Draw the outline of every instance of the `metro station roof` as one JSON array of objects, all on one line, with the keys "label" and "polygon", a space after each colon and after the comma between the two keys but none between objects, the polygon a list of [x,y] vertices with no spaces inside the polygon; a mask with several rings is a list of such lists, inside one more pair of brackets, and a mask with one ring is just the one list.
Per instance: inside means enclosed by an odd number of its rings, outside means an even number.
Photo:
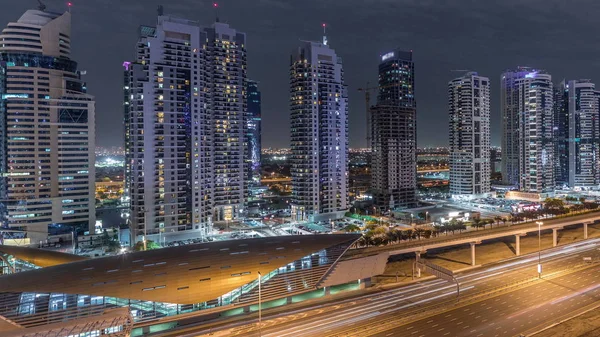
[{"label": "metro station roof", "polygon": [[354,234],[337,234],[335,235],[305,235],[259,238],[242,240],[222,241],[173,247],[79,261],[67,261],[63,264],[50,264],[60,260],[56,255],[50,256],[52,252],[37,250],[35,254],[27,250],[19,252],[10,252],[3,246],[0,250],[19,257],[25,255],[41,264],[50,265],[45,268],[0,276],[0,291],[14,293],[25,292],[79,294],[181,304],[191,304],[209,301],[257,279],[259,273],[265,275],[278,268],[329,247],[344,244],[350,245],[361,236]]},{"label": "metro station roof", "polygon": [[55,251],[43,250],[35,248],[0,245],[0,253],[4,253],[38,266],[41,267],[48,267],[68,263],[80,261],[89,259],[87,257]]}]

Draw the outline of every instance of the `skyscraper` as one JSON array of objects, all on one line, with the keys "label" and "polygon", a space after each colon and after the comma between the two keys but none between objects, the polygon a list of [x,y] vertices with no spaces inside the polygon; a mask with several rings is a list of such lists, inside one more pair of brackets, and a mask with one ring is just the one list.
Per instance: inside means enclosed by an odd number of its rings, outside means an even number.
[{"label": "skyscraper", "polygon": [[558,172],[557,183],[564,184],[572,188],[584,188],[597,187],[600,182],[600,171],[598,166],[600,139],[599,121],[600,115],[598,97],[598,93],[595,89],[595,84],[588,80],[571,80],[566,83],[563,81],[554,96],[561,100],[555,101],[555,147],[559,152],[557,158],[560,164]]},{"label": "skyscraper", "polygon": [[416,105],[414,93],[414,64],[411,51],[394,50],[383,55],[379,65],[379,90],[377,98],[377,103],[370,111],[371,128],[372,170],[372,186],[375,203],[380,210],[384,210],[415,206],[416,202]]},{"label": "skyscraper", "polygon": [[553,114],[553,89],[551,81],[551,75],[543,71],[522,67],[515,70],[503,73],[501,80],[502,145],[502,174],[504,182],[517,185],[522,192],[542,193],[552,191],[554,187],[554,171]]},{"label": "skyscraper", "polygon": [[125,86],[126,121],[129,121],[128,132],[127,161],[130,166],[131,225],[133,237],[146,234],[168,233],[185,230],[197,230],[202,234],[209,234],[212,222],[237,218],[245,202],[246,180],[245,160],[246,100],[246,66],[245,35],[234,30],[226,24],[217,22],[209,28],[203,27],[197,22],[159,14],[157,27],[141,27],[139,40],[136,46],[137,55],[135,63],[125,62],[129,85]]},{"label": "skyscraper", "polygon": [[71,44],[71,15],[68,11],[62,14],[39,10],[28,10],[15,22],[8,23],[0,35],[0,170],[0,198],[3,204],[3,222],[9,226],[26,229],[33,243],[46,238],[48,232],[68,232],[74,229],[81,231],[93,230],[95,222],[95,152],[95,109],[93,96],[86,93],[86,87],[77,68],[77,63],[70,58]]},{"label": "skyscraper", "polygon": [[261,176],[261,95],[257,81],[248,80],[247,91],[247,108],[248,112],[247,119],[247,135],[248,181],[250,181],[254,184],[259,184]]},{"label": "skyscraper", "polygon": [[449,136],[450,154],[449,158],[450,174],[450,194],[454,196],[475,195],[490,192],[490,86],[489,79],[472,72],[449,82],[448,86],[449,104]]},{"label": "skyscraper", "polygon": [[569,138],[569,120],[568,95],[567,85],[564,80],[554,87],[554,91],[553,104],[554,104],[553,133],[555,157],[554,166],[555,184],[558,186],[567,186],[569,183],[569,160],[568,156]]},{"label": "skyscraper", "polygon": [[216,22],[209,28],[203,28],[207,38],[206,72],[207,100],[212,118],[213,135],[212,140],[213,166],[214,192],[213,217],[214,221],[236,220],[243,210],[247,197],[247,152],[246,148],[247,110],[247,68],[246,37],[245,33],[239,32],[224,23]]},{"label": "skyscraper", "polygon": [[291,149],[292,202],[292,217],[298,220],[308,219],[321,220],[341,217],[348,206],[348,165],[347,161],[348,151],[347,88],[345,84],[341,58],[327,45],[325,37],[323,43],[313,42],[305,42],[292,54],[290,64]]}]

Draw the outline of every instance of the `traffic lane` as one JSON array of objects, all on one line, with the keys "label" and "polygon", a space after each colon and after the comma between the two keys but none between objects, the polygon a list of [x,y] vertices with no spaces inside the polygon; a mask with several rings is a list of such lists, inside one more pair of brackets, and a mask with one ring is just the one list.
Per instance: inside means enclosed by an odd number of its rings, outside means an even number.
[{"label": "traffic lane", "polygon": [[[396,292],[383,296],[378,296],[371,298],[366,298],[361,301],[354,301],[350,304],[354,307],[342,308],[336,307],[331,310],[320,310],[316,313],[294,315],[263,322],[266,332],[272,326],[276,326],[275,335],[298,335],[298,331],[303,332],[318,328],[321,332],[326,332],[335,326],[350,326],[355,325],[360,326],[364,320],[372,316],[382,315],[390,309],[398,310],[405,309],[421,304],[439,299],[445,299],[453,296],[455,292],[447,290],[454,289],[453,285],[438,281],[427,284],[411,286],[411,293],[402,294],[398,292],[406,289],[400,289]],[[531,275],[536,275],[536,264],[524,265],[518,261],[507,264],[506,268],[511,267],[503,277],[489,279],[492,277],[503,274],[503,271],[485,275],[487,271],[479,271],[474,274],[475,278],[469,279],[469,275],[463,277],[469,280],[462,282],[463,291],[468,288],[470,283],[476,284],[481,283],[486,286],[492,286],[496,283],[502,285],[514,280],[522,280],[524,276],[520,269],[527,268],[532,270]],[[547,258],[554,258],[553,262],[546,260],[546,271],[553,270],[549,266],[553,264],[564,266],[569,264],[578,259],[578,255],[582,251],[560,249],[574,255],[565,257],[558,254]],[[596,246],[586,245],[587,249],[591,249]],[[494,271],[499,269],[493,267]],[[436,288],[430,290],[431,286]],[[379,302],[386,300],[383,304]],[[242,334],[241,330],[238,334]]]},{"label": "traffic lane", "polygon": [[[278,325],[278,331],[282,331],[283,326],[289,325],[291,329],[295,329],[299,323],[311,325],[327,319],[334,320],[340,315],[357,311],[366,315],[387,307],[407,309],[406,305],[415,302],[428,302],[437,299],[440,294],[442,299],[452,294],[443,292],[455,287],[452,285],[440,280],[433,280],[392,290],[387,293],[371,294],[344,301],[345,305],[324,305],[315,311],[314,307],[298,310],[294,313],[279,313],[277,318],[272,317],[263,320],[263,325],[267,328],[272,325]],[[528,276],[537,275],[537,256],[526,255],[522,257],[505,263],[493,265],[487,268],[458,276],[462,287],[466,288],[471,284],[485,288],[492,288],[523,279]],[[581,243],[544,252],[543,256],[545,273],[552,271],[555,267],[559,269],[565,265],[577,261],[580,254],[590,255],[594,253],[595,244],[591,243]],[[522,269],[530,269],[528,273],[523,273]],[[240,330],[237,334],[243,334]]]},{"label": "traffic lane", "polygon": [[600,266],[592,268],[573,274],[567,275],[493,298],[453,310],[373,335],[376,336],[414,336],[418,337],[439,336],[513,336],[519,333],[546,323],[552,323],[554,318],[568,313],[600,300],[600,285],[597,277],[600,271]]},{"label": "traffic lane", "polygon": [[[426,298],[421,300],[409,301],[410,297],[384,303],[381,303],[363,308],[355,308],[344,313],[334,313],[325,317],[321,317],[313,319],[309,322],[298,322],[289,327],[279,326],[267,336],[302,336],[325,335],[330,333],[334,333],[337,329],[358,329],[368,323],[364,321],[370,319],[380,320],[384,322],[388,319],[393,319],[393,316],[385,317],[391,314],[395,315],[402,310],[427,302],[442,298],[451,298],[455,293],[449,290],[454,287],[449,285],[441,288],[446,291],[441,294]],[[442,335],[447,332],[444,327],[439,327],[438,330]],[[465,291],[473,288],[473,286],[462,286]],[[426,295],[438,293],[429,290]],[[568,264],[570,261],[560,261],[564,264]],[[420,296],[412,296],[414,299]],[[489,276],[494,276],[497,274],[493,274]],[[433,324],[435,329],[437,325]]]}]

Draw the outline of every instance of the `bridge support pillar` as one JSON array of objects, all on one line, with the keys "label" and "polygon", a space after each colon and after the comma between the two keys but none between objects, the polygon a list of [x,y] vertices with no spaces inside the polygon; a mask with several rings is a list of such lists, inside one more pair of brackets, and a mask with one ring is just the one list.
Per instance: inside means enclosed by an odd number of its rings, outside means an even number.
[{"label": "bridge support pillar", "polygon": [[[293,298],[292,296],[288,296],[286,299],[286,304],[292,304],[293,302]],[[327,293],[324,294],[327,295]]]},{"label": "bridge support pillar", "polygon": [[474,266],[476,265],[476,258],[475,249],[476,243],[474,242],[472,242],[470,243],[471,247],[471,265]]},{"label": "bridge support pillar", "polygon": [[421,251],[417,251],[415,252],[416,258],[416,275],[419,279],[421,276],[421,270],[418,264],[418,262],[420,262],[421,255]]},{"label": "bridge support pillar", "polygon": [[557,236],[558,228],[554,228],[552,229],[553,231],[553,247],[556,247],[557,245]]},{"label": "bridge support pillar", "polygon": [[515,236],[515,252],[516,256],[520,256],[520,235],[518,234],[516,235]]},{"label": "bridge support pillar", "polygon": [[583,225],[584,233],[584,239],[588,239],[588,223],[584,223]]}]

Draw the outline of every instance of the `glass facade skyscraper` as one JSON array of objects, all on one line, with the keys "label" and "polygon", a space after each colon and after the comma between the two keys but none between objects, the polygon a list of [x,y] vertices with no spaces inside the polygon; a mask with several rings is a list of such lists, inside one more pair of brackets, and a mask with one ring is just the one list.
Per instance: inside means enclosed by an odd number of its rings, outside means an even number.
[{"label": "glass facade skyscraper", "polygon": [[556,161],[557,185],[580,189],[595,188],[600,184],[600,173],[597,159],[600,155],[599,102],[599,96],[594,84],[589,80],[572,80],[567,82],[563,81],[555,90],[555,123],[554,128],[555,134],[554,139],[556,152]]},{"label": "glass facade skyscraper", "polygon": [[261,101],[261,94],[257,81],[248,80],[247,91],[247,136],[248,180],[251,183],[256,185],[260,183],[261,173]]}]

